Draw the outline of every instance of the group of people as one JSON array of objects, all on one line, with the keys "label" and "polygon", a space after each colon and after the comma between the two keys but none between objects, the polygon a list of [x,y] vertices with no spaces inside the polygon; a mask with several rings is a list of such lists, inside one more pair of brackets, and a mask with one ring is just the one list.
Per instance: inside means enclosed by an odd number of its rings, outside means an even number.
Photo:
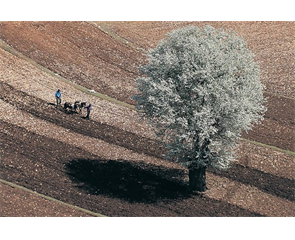
[{"label": "group of people", "polygon": [[[56,106],[60,105],[61,103],[61,92],[59,88],[55,94],[56,102]],[[89,105],[84,107],[87,109],[87,114],[85,118],[88,119],[89,119],[90,113],[92,109],[92,106],[89,102]]]}]

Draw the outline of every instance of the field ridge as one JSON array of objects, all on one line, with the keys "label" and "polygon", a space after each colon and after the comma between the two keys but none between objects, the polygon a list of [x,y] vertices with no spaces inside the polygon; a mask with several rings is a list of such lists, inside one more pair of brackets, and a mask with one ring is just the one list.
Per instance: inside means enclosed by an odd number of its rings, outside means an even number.
[{"label": "field ridge", "polygon": [[[258,54],[258,60],[262,62],[262,78],[264,82],[270,74],[279,74],[269,80],[268,88],[276,90],[264,94],[269,97],[269,109],[262,125],[254,127],[253,131],[244,136],[238,149],[239,161],[228,171],[220,171],[209,169],[207,176],[209,190],[203,194],[187,192],[188,177],[187,169],[163,159],[164,149],[160,147],[150,126],[140,119],[130,97],[133,92],[132,82],[139,73],[137,67],[145,62],[143,52],[154,44],[165,31],[188,23],[166,22],[154,22],[154,28],[150,31],[151,22],[139,23],[105,22],[99,27],[100,22],[33,22],[1,22],[0,57],[0,91],[2,110],[0,114],[1,132],[1,178],[63,202],[109,216],[294,216],[295,209],[294,198],[294,148],[294,118],[295,102],[291,91],[292,84],[289,66],[280,72],[266,70],[265,66],[273,66],[263,59],[261,53],[265,47],[259,43],[255,46],[260,30],[265,37],[265,46],[273,47],[272,43],[279,42],[273,36],[277,32],[271,32],[267,37],[263,27],[272,29],[281,23],[249,23],[231,24],[248,37],[243,27],[247,26],[253,30],[250,45]],[[90,121],[85,120],[79,114],[67,114],[61,109],[54,106],[54,93],[58,87],[63,91],[63,102],[79,99],[93,103],[94,109]],[[279,29],[282,45],[277,47],[273,55],[277,58],[281,54],[281,60],[275,61],[281,70],[289,56],[282,46],[289,47],[290,35],[287,31],[293,25],[285,23],[286,34]],[[282,83],[291,82],[290,86],[276,85],[277,76],[282,76]],[[11,209],[7,200],[3,208]],[[214,23],[221,26],[227,23]],[[286,97],[279,96],[286,92]],[[289,61],[290,67],[294,63]]]}]

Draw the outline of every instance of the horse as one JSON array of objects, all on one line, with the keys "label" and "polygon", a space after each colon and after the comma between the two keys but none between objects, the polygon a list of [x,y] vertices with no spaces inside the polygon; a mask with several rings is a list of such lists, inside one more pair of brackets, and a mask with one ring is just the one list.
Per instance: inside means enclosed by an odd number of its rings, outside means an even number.
[{"label": "horse", "polygon": [[83,113],[82,112],[82,107],[83,109],[86,105],[86,102],[75,101],[74,106],[74,111],[79,114]]},{"label": "horse", "polygon": [[64,104],[64,108],[67,113],[75,113],[73,112],[80,114],[82,113],[82,107],[83,109],[86,105],[86,102],[75,101],[75,103],[73,104],[69,102],[65,102]]}]

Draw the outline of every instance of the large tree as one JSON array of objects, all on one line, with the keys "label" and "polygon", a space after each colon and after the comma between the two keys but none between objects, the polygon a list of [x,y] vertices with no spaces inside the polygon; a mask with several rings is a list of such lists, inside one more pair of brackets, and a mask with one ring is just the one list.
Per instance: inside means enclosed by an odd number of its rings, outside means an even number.
[{"label": "large tree", "polygon": [[264,105],[263,91],[264,87],[260,80],[259,65],[254,61],[254,56],[248,48],[244,40],[231,30],[218,29],[208,26],[201,28],[190,26],[170,32],[165,39],[160,41],[157,47],[148,51],[148,64],[141,67],[142,76],[136,79],[138,94],[133,97],[138,102],[137,107],[142,115],[148,119],[167,148],[167,160],[177,162],[189,168],[189,185],[191,190],[206,191],[206,168],[210,166],[221,169],[227,169],[235,158],[235,149],[241,135],[242,131],[251,129],[254,123],[260,123],[267,108]]}]

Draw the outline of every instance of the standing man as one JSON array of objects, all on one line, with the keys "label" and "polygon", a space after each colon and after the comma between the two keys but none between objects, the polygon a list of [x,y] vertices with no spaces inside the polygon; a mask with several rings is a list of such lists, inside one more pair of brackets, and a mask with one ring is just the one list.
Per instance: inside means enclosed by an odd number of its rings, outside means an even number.
[{"label": "standing man", "polygon": [[55,94],[56,101],[56,105],[57,107],[60,103],[61,105],[61,93],[59,88]]},{"label": "standing man", "polygon": [[89,119],[90,112],[92,109],[92,107],[90,103],[89,105],[85,107],[87,110],[87,116],[84,118]]}]

